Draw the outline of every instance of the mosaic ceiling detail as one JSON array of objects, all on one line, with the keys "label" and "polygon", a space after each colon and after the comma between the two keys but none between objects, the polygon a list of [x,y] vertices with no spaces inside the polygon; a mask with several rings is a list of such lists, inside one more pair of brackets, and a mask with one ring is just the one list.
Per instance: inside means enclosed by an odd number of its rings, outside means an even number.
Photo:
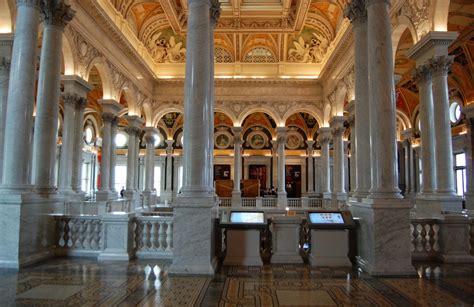
[{"label": "mosaic ceiling detail", "polygon": [[[327,52],[339,29],[343,16],[342,11],[348,0],[220,0],[222,11],[221,16],[216,27],[215,40],[216,63],[248,62],[257,63],[291,62],[296,63],[321,63]],[[139,0],[109,0],[115,8],[127,22],[137,37],[144,45],[156,63],[181,63],[185,61],[187,22],[187,0],[151,0],[147,1]]]}]

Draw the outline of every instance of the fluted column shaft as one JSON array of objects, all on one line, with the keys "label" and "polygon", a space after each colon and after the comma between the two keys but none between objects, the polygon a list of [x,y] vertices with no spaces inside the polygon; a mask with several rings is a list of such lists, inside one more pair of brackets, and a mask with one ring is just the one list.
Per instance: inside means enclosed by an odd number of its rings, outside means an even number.
[{"label": "fluted column shaft", "polygon": [[440,195],[452,196],[456,195],[453,166],[453,156],[451,132],[451,125],[449,115],[449,100],[447,76],[453,60],[452,57],[442,56],[430,60],[433,81],[432,88],[433,92],[434,116],[434,134],[436,137],[436,157],[435,161],[436,171],[436,193]]},{"label": "fluted column shaft", "polygon": [[369,87],[368,70],[368,39],[366,0],[353,0],[346,11],[346,15],[353,23],[355,47],[354,49],[355,55],[355,121],[354,126],[355,142],[351,142],[351,152],[354,146],[357,155],[350,160],[355,162],[355,190],[354,197],[366,197],[369,193],[371,186],[371,159],[367,158],[371,156],[370,137],[371,126],[370,119]]},{"label": "fluted column shaft", "polygon": [[117,133],[117,128],[119,120],[119,118],[118,117],[114,117],[114,119],[111,124],[111,140],[110,161],[110,178],[109,187],[110,191],[117,192],[115,186],[115,179],[116,157],[116,145],[115,141]]},{"label": "fluted column shaft", "polygon": [[320,128],[319,133],[319,142],[321,149],[321,191],[324,195],[328,195],[331,193],[330,182],[330,164],[329,147],[329,143],[331,139],[331,132],[330,128]]},{"label": "fluted column shaft", "polygon": [[210,132],[213,128],[213,107],[211,88],[214,76],[213,67],[211,63],[211,34],[212,30],[210,14],[211,2],[194,0],[189,2],[186,66],[185,91],[185,109],[186,119],[184,125],[184,152],[183,156],[184,168],[183,185],[181,197],[213,197],[213,188],[211,174],[213,154],[213,139]]},{"label": "fluted column shaft", "polygon": [[420,149],[422,169],[422,178],[423,176],[421,192],[423,194],[432,194],[436,188],[436,168],[435,164],[436,158],[435,143],[433,103],[431,71],[429,65],[422,65],[417,68],[415,75],[419,91],[420,105],[420,123],[421,145]]},{"label": "fluted column shaft", "polygon": [[307,146],[308,162],[308,168],[307,183],[308,187],[307,190],[307,194],[314,194],[314,156],[313,158],[314,150],[314,145],[315,141],[311,140],[307,140],[306,143],[308,147]]},{"label": "fluted column shaft", "polygon": [[73,189],[77,192],[82,192],[82,158],[84,142],[84,115],[85,107],[87,103],[87,99],[82,99],[80,103],[76,104],[75,119],[74,143],[73,158],[72,185]]},{"label": "fluted column shaft", "polygon": [[[0,58],[0,161],[4,161],[3,160],[4,140],[6,120],[7,103],[9,84],[11,61],[11,54],[13,42],[13,35],[10,35],[3,37],[0,36],[0,51],[2,55]],[[2,180],[3,167],[3,163],[0,162],[0,185]]]},{"label": "fluted column shaft", "polygon": [[391,28],[389,10],[389,0],[370,0],[367,5],[368,23],[368,58],[371,59],[372,65],[369,65],[370,121],[375,124],[371,126],[371,143],[375,148],[375,160],[372,160],[376,170],[374,174],[370,198],[402,198],[398,185],[397,155],[396,132],[395,99],[394,91]]},{"label": "fluted column shaft", "polygon": [[102,134],[102,152],[100,168],[101,180],[100,191],[109,191],[110,185],[110,163],[111,141],[112,143],[111,134],[111,126],[114,119],[114,115],[109,113],[103,113],[102,116],[103,123]]},{"label": "fluted column shaft", "polygon": [[173,151],[173,146],[174,140],[166,140],[167,147],[166,150],[166,185],[165,189],[168,191],[171,191],[173,182],[172,181],[172,175],[173,171],[172,164],[173,155],[172,157]]},{"label": "fluted column shaft", "polygon": [[135,160],[137,160],[136,153],[136,141],[138,129],[134,127],[126,127],[126,131],[128,134],[128,140],[127,163],[127,167],[126,190],[131,191],[135,189],[135,169],[136,165]]},{"label": "fluted column shaft", "polygon": [[72,177],[71,175],[73,167],[74,132],[75,124],[75,114],[76,104],[81,103],[82,98],[77,95],[65,93],[64,98],[64,114],[62,136],[62,141],[60,163],[59,190],[64,191],[72,191]]},{"label": "fluted column shaft", "polygon": [[37,48],[40,4],[39,0],[35,1],[17,0],[17,7],[15,39],[13,44],[10,79],[8,94],[4,146],[9,150],[4,150],[3,165],[3,173],[2,190],[23,191],[30,189],[29,167],[30,163],[28,154],[32,143],[31,136],[34,101],[36,74],[36,52]]},{"label": "fluted column shaft", "polygon": [[334,170],[333,174],[334,178],[334,182],[333,191],[338,197],[345,195],[345,179],[344,156],[344,147],[343,136],[345,129],[344,127],[345,117],[338,116],[333,118],[330,122],[331,130],[333,138],[333,146]]},{"label": "fluted column shaft", "polygon": [[149,133],[146,133],[144,139],[146,144],[146,148],[145,171],[145,191],[152,191],[153,189],[153,179],[155,154],[155,148],[154,143],[155,139],[153,134]]}]

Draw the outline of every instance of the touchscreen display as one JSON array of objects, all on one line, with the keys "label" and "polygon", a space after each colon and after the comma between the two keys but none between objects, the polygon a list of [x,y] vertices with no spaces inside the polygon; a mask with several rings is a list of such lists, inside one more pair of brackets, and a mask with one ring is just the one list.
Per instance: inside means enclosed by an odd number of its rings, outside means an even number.
[{"label": "touchscreen display", "polygon": [[265,223],[264,217],[264,213],[262,212],[231,212],[230,217],[230,222],[233,223]]},{"label": "touchscreen display", "polygon": [[315,213],[311,213],[309,214],[310,220],[311,223],[316,224],[344,224],[344,220],[342,215],[341,213],[329,212],[317,212]]}]

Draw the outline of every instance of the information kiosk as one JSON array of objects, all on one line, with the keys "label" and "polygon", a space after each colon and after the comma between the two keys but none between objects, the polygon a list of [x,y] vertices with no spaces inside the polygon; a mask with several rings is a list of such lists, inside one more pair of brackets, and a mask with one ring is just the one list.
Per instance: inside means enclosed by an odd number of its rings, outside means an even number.
[{"label": "information kiosk", "polygon": [[349,251],[349,229],[354,228],[355,224],[350,211],[319,211],[317,212],[308,212],[308,222],[311,233],[311,251],[309,257],[309,261],[312,266],[352,266],[348,255]]},{"label": "information kiosk", "polygon": [[264,266],[260,254],[260,234],[267,226],[265,215],[263,211],[231,211],[228,221],[221,223],[221,227],[226,229],[226,254],[223,265]]}]

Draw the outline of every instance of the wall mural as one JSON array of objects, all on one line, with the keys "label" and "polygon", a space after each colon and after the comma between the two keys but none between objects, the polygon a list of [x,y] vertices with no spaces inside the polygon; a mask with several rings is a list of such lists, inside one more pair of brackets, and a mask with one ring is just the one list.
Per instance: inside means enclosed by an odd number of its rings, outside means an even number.
[{"label": "wall mural", "polygon": [[327,51],[329,46],[329,41],[326,37],[310,28],[305,28],[298,38],[293,41],[293,47],[290,46],[288,53],[288,62],[309,63],[320,63],[322,62]]},{"label": "wall mural", "polygon": [[175,34],[172,29],[165,29],[152,35],[148,42],[147,42],[146,46],[155,62],[160,63],[184,63],[186,56],[186,50],[184,47],[184,40],[180,36]]}]

